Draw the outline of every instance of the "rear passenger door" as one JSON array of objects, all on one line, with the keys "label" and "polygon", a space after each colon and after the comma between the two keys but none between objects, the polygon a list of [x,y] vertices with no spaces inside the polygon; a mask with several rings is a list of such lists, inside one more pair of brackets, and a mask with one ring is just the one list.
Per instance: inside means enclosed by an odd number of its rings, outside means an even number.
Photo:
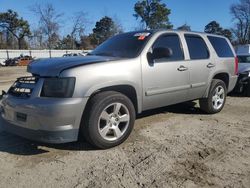
[{"label": "rear passenger door", "polygon": [[191,87],[188,93],[187,99],[191,100],[201,98],[204,94],[207,88],[208,84],[208,79],[212,69],[214,68],[215,64],[212,63],[212,60],[210,56],[210,53],[206,44],[204,40],[200,35],[192,34],[185,34],[184,36],[185,38],[189,53],[190,60],[189,61],[190,81]]}]

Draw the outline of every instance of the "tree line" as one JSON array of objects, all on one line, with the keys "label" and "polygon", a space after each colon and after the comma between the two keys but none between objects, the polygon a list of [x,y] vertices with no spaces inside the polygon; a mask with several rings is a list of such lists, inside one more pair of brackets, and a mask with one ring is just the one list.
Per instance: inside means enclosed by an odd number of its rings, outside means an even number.
[{"label": "tree line", "polygon": [[[29,48],[34,49],[92,49],[110,37],[123,32],[123,28],[120,22],[115,19],[108,16],[105,16],[96,22],[95,26],[90,34],[86,35],[85,31],[88,20],[85,12],[77,12],[72,16],[71,21],[72,25],[69,33],[64,36],[60,36],[60,31],[63,26],[62,20],[64,15],[56,10],[52,4],[47,4],[43,5],[38,4],[31,6],[30,10],[38,19],[38,27],[31,30],[31,27],[28,21],[19,16],[17,12],[10,10],[4,12],[0,12],[0,49],[25,49]],[[231,5],[230,10],[232,17],[232,28],[223,28],[217,21],[213,20],[204,27],[204,32],[226,36],[233,44],[245,44],[250,43],[250,0],[239,0],[239,2]],[[169,18],[171,11],[166,4],[161,2],[161,0],[140,0],[134,4],[134,12],[133,16],[139,21],[139,26],[134,30],[154,29],[158,29],[162,28],[167,29],[173,29],[174,27],[170,21]],[[175,29],[191,31],[191,27],[186,23],[178,27]]]}]

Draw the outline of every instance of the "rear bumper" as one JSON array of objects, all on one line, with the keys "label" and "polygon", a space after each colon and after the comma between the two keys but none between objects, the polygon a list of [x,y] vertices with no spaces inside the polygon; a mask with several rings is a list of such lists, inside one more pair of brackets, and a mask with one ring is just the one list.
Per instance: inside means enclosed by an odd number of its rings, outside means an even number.
[{"label": "rear bumper", "polygon": [[33,140],[39,141],[47,143],[63,143],[76,141],[78,139],[78,135],[82,114],[84,109],[87,102],[87,98],[54,99],[50,98],[36,98],[22,99],[14,97],[9,95],[5,95],[2,100],[0,104],[1,108],[0,124],[2,124],[4,129],[8,132]]},{"label": "rear bumper", "polygon": [[234,89],[235,92],[242,93],[244,90],[246,86],[247,88],[250,82],[250,80],[249,73],[247,72],[245,73],[239,73],[239,77],[238,78],[237,83]]}]

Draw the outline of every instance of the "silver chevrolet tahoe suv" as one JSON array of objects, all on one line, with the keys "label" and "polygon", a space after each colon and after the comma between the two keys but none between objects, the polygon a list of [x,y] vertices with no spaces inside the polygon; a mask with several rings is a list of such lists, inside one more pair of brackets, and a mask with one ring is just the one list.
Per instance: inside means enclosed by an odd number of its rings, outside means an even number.
[{"label": "silver chevrolet tahoe suv", "polygon": [[68,57],[36,60],[29,65],[27,69],[33,76],[18,78],[1,101],[1,122],[7,131],[34,140],[50,143],[62,143],[76,141],[79,137],[83,137],[90,143],[99,148],[109,148],[124,142],[132,131],[136,115],[146,110],[198,99],[202,110],[210,114],[220,112],[225,104],[227,93],[233,89],[237,80],[237,61],[235,53],[229,41],[224,37],[208,34],[191,32],[167,30],[155,30],[151,31],[131,32],[114,36],[106,41],[85,57]]}]

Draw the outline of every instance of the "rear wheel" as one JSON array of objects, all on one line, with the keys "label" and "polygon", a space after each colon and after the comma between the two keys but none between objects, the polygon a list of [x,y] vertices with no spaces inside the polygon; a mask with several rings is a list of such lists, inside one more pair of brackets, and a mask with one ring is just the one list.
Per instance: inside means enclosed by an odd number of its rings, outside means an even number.
[{"label": "rear wheel", "polygon": [[225,83],[222,80],[214,79],[211,84],[209,92],[208,97],[204,99],[200,99],[199,104],[200,102],[200,108],[204,111],[210,114],[212,114],[220,112],[223,108],[225,104],[226,100],[227,90]]},{"label": "rear wheel", "polygon": [[90,101],[87,107],[86,112],[83,119],[81,131],[87,141],[93,145],[99,148],[103,149],[113,147],[120,144],[126,140],[130,134],[133,128],[135,119],[135,110],[133,105],[129,98],[124,95],[120,93],[111,91],[106,91],[108,92],[103,92],[95,95]]}]

